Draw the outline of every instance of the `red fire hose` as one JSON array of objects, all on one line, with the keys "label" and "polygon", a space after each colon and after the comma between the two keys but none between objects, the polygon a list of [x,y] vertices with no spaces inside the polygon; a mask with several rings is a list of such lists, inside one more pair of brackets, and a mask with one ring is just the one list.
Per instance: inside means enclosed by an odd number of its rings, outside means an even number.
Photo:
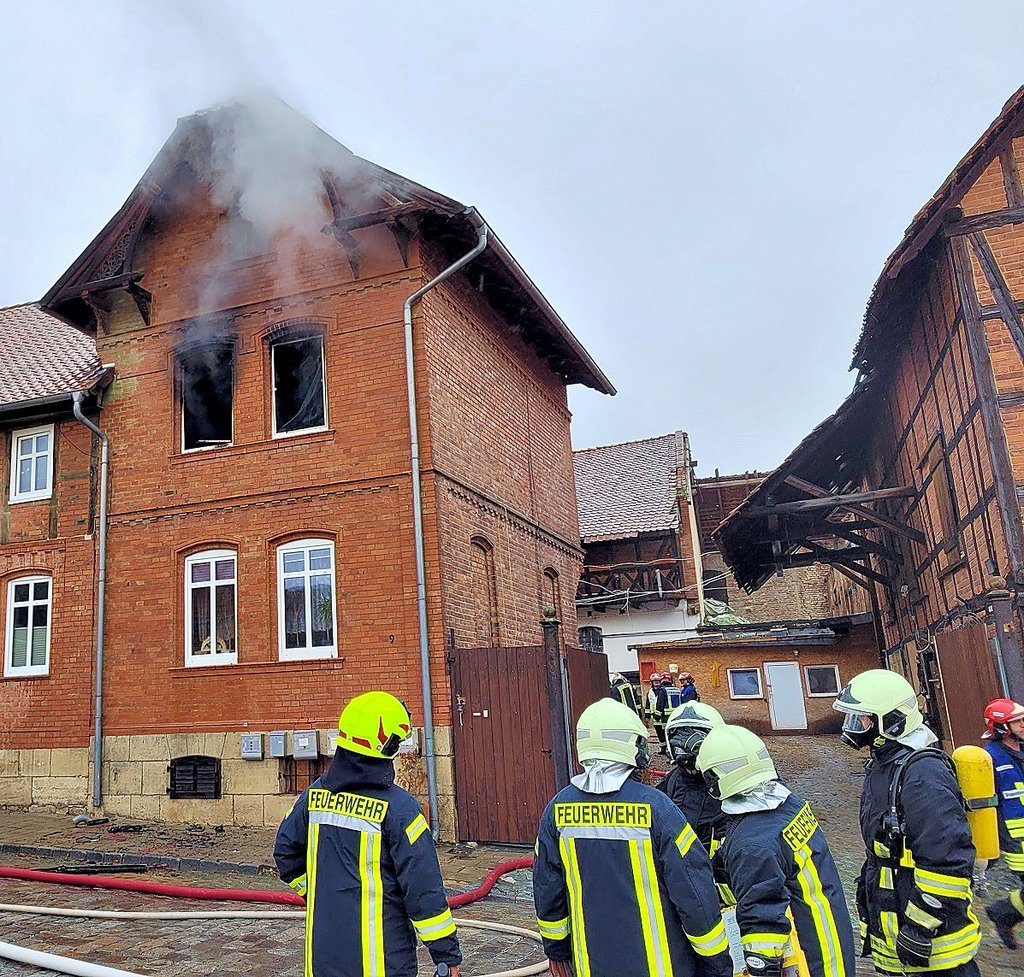
[{"label": "red fire hose", "polygon": [[[118,890],[190,899],[269,903],[283,905],[304,906],[305,902],[301,896],[292,892],[239,889],[227,889],[187,886],[103,876],[85,876],[0,866],[0,878]],[[479,887],[453,896],[448,901],[450,907],[457,908],[480,900],[489,895],[499,877],[514,871],[531,867],[534,861],[531,856],[502,862],[488,873]]]}]

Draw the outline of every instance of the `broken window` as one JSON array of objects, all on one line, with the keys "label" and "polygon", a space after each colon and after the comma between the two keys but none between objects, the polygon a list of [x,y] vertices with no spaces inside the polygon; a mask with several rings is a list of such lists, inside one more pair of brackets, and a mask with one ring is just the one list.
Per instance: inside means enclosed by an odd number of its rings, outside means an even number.
[{"label": "broken window", "polygon": [[234,207],[229,213],[227,227],[227,245],[228,257],[233,262],[268,253],[271,248],[270,236],[263,225],[255,223],[244,216]]},{"label": "broken window", "polygon": [[933,442],[920,466],[926,476],[925,493],[932,520],[933,533],[950,559],[959,559],[961,543],[958,513],[951,469],[943,438],[939,434]]},{"label": "broken window", "polygon": [[276,340],[271,347],[273,392],[274,435],[287,434],[326,427],[326,414],[323,339],[320,335]]},{"label": "broken window", "polygon": [[178,375],[182,410],[183,450],[187,451],[229,445],[233,440],[233,409],[234,347],[232,343],[218,343],[194,346],[178,355]]}]

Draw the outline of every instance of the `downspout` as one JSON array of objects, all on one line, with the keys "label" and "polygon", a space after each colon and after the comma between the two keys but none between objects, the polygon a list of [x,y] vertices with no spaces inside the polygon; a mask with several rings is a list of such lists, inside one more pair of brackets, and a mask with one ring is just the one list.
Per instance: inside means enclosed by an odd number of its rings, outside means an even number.
[{"label": "downspout", "polygon": [[469,207],[464,212],[478,233],[478,241],[473,249],[407,298],[404,305],[405,361],[407,377],[408,407],[410,434],[418,616],[419,642],[421,673],[430,822],[433,839],[438,839],[437,787],[428,634],[423,522],[420,477],[421,471],[414,366],[412,306],[429,291],[460,270],[485,250],[488,242],[488,227],[474,207]]},{"label": "downspout", "polygon": [[93,750],[93,807],[99,807],[102,801],[102,723],[104,640],[106,573],[106,544],[108,493],[107,494],[109,440],[106,434],[83,414],[81,406],[84,396],[81,391],[73,393],[73,411],[75,418],[87,427],[101,441],[100,486],[98,541],[98,584],[96,622],[95,699],[94,708],[95,712]]}]

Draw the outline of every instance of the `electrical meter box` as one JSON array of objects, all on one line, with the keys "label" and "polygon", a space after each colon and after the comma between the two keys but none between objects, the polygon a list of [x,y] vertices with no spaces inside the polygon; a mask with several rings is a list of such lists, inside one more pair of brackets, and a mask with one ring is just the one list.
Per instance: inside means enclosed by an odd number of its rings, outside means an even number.
[{"label": "electrical meter box", "polygon": [[282,731],[276,731],[268,733],[269,747],[269,756],[272,758],[282,758],[286,757],[286,732]]},{"label": "electrical meter box", "polygon": [[292,756],[296,759],[315,759],[319,756],[318,745],[318,736],[316,730],[307,730],[305,731],[292,731]]},{"label": "electrical meter box", "polygon": [[263,760],[263,733],[247,733],[241,735],[241,758],[247,760]]}]

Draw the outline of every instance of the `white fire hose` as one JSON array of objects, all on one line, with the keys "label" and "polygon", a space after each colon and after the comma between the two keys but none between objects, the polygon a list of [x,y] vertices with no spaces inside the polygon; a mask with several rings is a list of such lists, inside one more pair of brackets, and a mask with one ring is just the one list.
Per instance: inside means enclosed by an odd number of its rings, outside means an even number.
[{"label": "white fire hose", "polygon": [[[277,910],[161,911],[124,911],[77,909],[10,904],[0,904],[0,912],[82,918],[129,920],[265,919],[305,919],[305,913],[301,911]],[[38,951],[8,943],[0,942],[0,957],[76,977],[145,977],[143,975],[89,962]],[[476,919],[457,919],[457,925],[462,928],[498,931],[541,942],[539,934],[522,927]],[[517,969],[486,974],[479,977],[531,977],[548,971],[548,962],[544,962],[525,966]]]}]

